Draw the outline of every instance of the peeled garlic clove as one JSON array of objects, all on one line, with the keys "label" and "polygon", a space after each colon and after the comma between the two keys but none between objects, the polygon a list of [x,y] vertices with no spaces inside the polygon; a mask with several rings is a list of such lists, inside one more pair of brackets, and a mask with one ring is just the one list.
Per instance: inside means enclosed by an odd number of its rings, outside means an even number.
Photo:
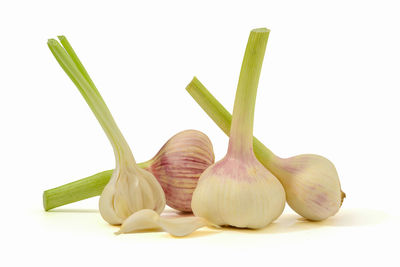
[{"label": "peeled garlic clove", "polygon": [[207,167],[214,163],[214,156],[212,143],[204,133],[194,130],[186,130],[177,134],[168,140],[166,144],[162,147],[155,157],[150,161],[150,165],[146,168],[152,172],[162,186],[166,196],[167,205],[180,211],[191,212],[191,201],[193,192],[197,185],[198,179]]},{"label": "peeled garlic clove", "polygon": [[126,233],[131,233],[139,231],[146,230],[156,229],[160,228],[174,236],[180,237],[188,235],[194,231],[200,228],[207,226],[213,226],[208,221],[203,218],[190,216],[191,217],[186,217],[168,218],[162,217],[153,210],[145,209],[146,210],[141,210],[133,214],[127,219],[125,220],[117,234]]}]

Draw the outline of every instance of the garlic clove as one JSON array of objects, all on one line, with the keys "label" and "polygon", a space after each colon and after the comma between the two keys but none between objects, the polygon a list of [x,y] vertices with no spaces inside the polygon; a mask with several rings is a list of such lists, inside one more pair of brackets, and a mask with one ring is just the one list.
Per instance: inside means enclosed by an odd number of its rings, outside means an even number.
[{"label": "garlic clove", "polygon": [[162,217],[157,213],[153,210],[147,209],[143,209],[133,214],[122,223],[120,230],[115,234],[130,233],[145,230],[158,229],[162,229],[172,235],[178,237],[182,237],[188,235],[198,229],[207,226],[214,226],[209,222],[203,218],[191,216],[187,217],[182,217],[170,218]]},{"label": "garlic clove", "polygon": [[160,217],[159,222],[158,222],[161,228],[165,231],[174,236],[179,237],[187,236],[196,230],[203,227],[208,226],[215,226],[209,222],[204,218],[192,216],[188,217],[168,218],[166,218]]},{"label": "garlic clove", "polygon": [[[100,213],[103,219],[112,225],[119,225],[121,224],[123,220],[116,214],[114,207],[114,197],[113,199],[115,189],[113,184],[115,184],[115,182],[111,183],[110,181],[105,187],[102,193],[103,197],[102,196],[99,200],[99,207],[102,207],[102,212]],[[111,179],[113,178],[112,176]]]},{"label": "garlic clove", "polygon": [[159,214],[153,210],[151,209],[144,209],[134,213],[125,220],[122,224],[120,230],[115,234],[130,233],[138,231],[155,229],[160,228],[159,224],[157,222],[159,218]]}]

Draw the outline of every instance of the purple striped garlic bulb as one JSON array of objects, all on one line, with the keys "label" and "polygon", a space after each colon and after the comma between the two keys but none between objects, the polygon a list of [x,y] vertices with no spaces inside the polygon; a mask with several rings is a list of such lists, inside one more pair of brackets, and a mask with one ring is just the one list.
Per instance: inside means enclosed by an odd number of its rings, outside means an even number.
[{"label": "purple striped garlic bulb", "polygon": [[151,172],[159,182],[165,193],[167,205],[180,211],[187,212],[192,212],[191,205],[192,195],[197,185],[200,176],[210,165],[214,163],[214,156],[212,143],[208,137],[202,132],[195,130],[186,130],[178,133],[169,139],[154,157],[150,160],[140,165]]}]

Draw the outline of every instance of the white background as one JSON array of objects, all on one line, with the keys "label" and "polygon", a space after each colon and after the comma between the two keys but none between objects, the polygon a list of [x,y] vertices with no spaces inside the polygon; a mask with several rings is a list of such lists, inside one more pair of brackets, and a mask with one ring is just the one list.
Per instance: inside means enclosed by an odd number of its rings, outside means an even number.
[{"label": "white background", "polygon": [[[297,266],[337,266],[364,265],[398,266],[399,214],[398,208],[400,131],[399,122],[400,61],[399,6],[392,1],[200,1],[1,1],[0,6],[0,138],[1,193],[1,266],[33,265],[48,266],[150,266],[210,266],[291,264]],[[283,215],[269,227],[258,231],[219,231],[204,229],[185,239],[173,238],[162,232],[114,236],[115,228],[105,224],[97,210],[97,198],[74,204],[46,213],[42,209],[42,191],[113,167],[114,160],[111,146],[84,100],[48,50],[46,40],[62,33],[67,36],[94,80],[129,143],[138,162],[151,158],[168,138],[179,131],[191,128],[205,132],[213,142],[216,158],[221,159],[227,149],[228,139],[194,102],[184,88],[195,75],[231,111],[241,63],[249,32],[255,27],[269,27],[271,31],[260,81],[256,109],[254,134],[278,155],[285,157],[303,153],[321,154],[333,161],[337,168],[347,197],[339,213],[325,222],[315,223],[304,221],[287,207]]]}]

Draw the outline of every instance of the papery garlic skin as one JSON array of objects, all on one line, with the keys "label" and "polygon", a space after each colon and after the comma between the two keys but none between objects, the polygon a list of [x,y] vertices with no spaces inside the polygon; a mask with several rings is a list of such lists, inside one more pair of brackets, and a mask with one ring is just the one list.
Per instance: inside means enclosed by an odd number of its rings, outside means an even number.
[{"label": "papery garlic skin", "polygon": [[275,177],[263,166],[256,159],[251,159],[244,165],[242,160],[238,160],[233,157],[228,156],[207,169],[201,176],[197,187],[193,195],[192,204],[192,208],[195,215],[199,217],[203,217],[212,223],[219,225],[229,225],[242,228],[261,228],[266,226],[281,215],[285,206],[285,193],[283,187]]},{"label": "papery garlic skin", "polygon": [[165,208],[166,201],[164,193],[160,185],[154,176],[149,172],[135,166],[131,166],[119,171],[114,171],[113,175],[101,194],[99,202],[99,210],[104,220],[113,225],[120,225],[132,214],[142,209],[151,209],[160,214]]},{"label": "papery garlic skin", "polygon": [[311,154],[306,154],[284,159],[278,158],[273,161],[270,161],[269,166],[270,170],[275,173],[283,185],[286,191],[287,201],[291,208],[304,217],[310,220],[317,221],[323,220],[336,214],[339,210],[345,196],[341,189],[340,183],[335,166],[328,160],[322,156]]}]

